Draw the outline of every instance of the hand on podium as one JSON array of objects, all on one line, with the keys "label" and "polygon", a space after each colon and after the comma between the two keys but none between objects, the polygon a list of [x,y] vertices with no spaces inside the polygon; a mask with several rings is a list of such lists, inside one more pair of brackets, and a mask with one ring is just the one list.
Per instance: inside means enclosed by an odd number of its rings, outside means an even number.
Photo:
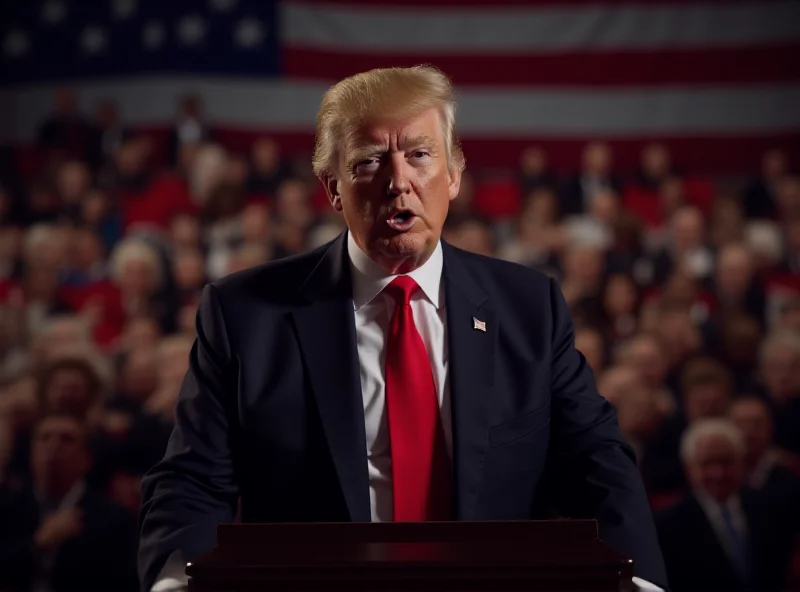
[{"label": "hand on podium", "polygon": [[174,578],[163,578],[165,579],[158,580],[155,585],[151,588],[150,592],[188,592],[188,585],[186,583]]}]

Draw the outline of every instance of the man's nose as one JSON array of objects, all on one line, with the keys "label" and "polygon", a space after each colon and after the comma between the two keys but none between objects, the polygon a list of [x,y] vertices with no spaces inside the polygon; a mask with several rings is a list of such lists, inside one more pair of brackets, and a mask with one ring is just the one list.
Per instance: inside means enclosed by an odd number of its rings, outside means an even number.
[{"label": "man's nose", "polygon": [[392,155],[389,164],[389,175],[390,175],[387,193],[391,196],[395,196],[410,192],[410,187],[406,171],[407,164],[402,154],[400,155]]}]

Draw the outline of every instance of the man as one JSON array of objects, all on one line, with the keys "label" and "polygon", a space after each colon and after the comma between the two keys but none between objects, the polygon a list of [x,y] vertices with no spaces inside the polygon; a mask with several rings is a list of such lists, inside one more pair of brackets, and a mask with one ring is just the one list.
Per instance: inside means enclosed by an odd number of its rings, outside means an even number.
[{"label": "man", "polygon": [[658,529],[670,584],[675,592],[703,592],[711,590],[766,592],[783,590],[793,545],[794,526],[781,519],[768,499],[756,492],[742,488],[744,448],[742,435],[728,419],[700,419],[690,426],[684,434],[681,452],[692,492],[657,516]]},{"label": "man", "polygon": [[554,281],[532,270],[455,249],[439,240],[450,202],[458,195],[463,159],[455,134],[453,90],[445,76],[431,67],[371,71],[347,79],[328,90],[319,112],[314,167],[335,210],[342,213],[350,230],[320,249],[233,275],[205,288],[198,313],[197,336],[176,410],[175,427],[165,458],[144,478],[141,520],[140,569],[145,588],[168,589],[167,575],[182,575],[184,563],[214,546],[216,523],[232,521],[239,497],[244,522],[483,520],[525,519],[544,515],[551,502],[566,516],[598,518],[603,539],[635,560],[637,575],[664,587],[666,581],[652,519],[632,451],[620,434],[613,408],[597,392],[587,363],[573,347],[573,331],[566,304]]},{"label": "man", "polygon": [[135,561],[136,538],[135,521],[123,509],[87,487],[85,479],[91,465],[86,427],[72,415],[53,414],[45,417],[36,427],[32,445],[31,461],[33,488],[6,494],[0,498],[0,521],[3,525],[0,536],[0,590],[66,592],[80,590],[85,592],[134,591],[138,588]]},{"label": "man", "polygon": [[730,407],[730,418],[742,433],[744,445],[744,459],[745,483],[751,488],[763,493],[786,520],[800,527],[800,510],[796,501],[800,498],[800,477],[790,469],[785,455],[775,447],[772,410],[762,398],[750,395],[739,398]]}]

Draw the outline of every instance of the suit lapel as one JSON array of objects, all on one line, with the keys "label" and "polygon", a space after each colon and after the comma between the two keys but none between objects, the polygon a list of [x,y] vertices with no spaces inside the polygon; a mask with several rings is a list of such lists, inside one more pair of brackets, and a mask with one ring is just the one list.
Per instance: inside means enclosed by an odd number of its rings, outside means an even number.
[{"label": "suit lapel", "polygon": [[326,439],[352,521],[371,521],[365,429],[350,277],[346,257],[346,234],[342,234],[331,245],[304,284],[301,293],[308,304],[292,312],[312,389],[314,394]]},{"label": "suit lapel", "polygon": [[496,314],[485,294],[463,264],[457,251],[443,241],[444,266],[451,402],[452,407],[454,487],[456,514],[457,520],[470,520],[474,518],[485,454],[488,443],[488,411],[492,398],[498,330]]}]

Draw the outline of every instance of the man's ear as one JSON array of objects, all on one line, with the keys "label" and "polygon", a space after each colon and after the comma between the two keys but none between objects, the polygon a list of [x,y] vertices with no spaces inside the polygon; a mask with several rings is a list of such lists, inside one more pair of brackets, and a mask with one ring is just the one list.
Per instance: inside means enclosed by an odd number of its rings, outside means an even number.
[{"label": "man's ear", "polygon": [[325,189],[328,198],[334,210],[338,212],[342,211],[341,195],[339,194],[338,183],[338,179],[329,173],[321,173],[320,179]]},{"label": "man's ear", "polygon": [[462,167],[455,165],[448,167],[448,188],[449,198],[452,202],[459,194],[462,174]]}]

